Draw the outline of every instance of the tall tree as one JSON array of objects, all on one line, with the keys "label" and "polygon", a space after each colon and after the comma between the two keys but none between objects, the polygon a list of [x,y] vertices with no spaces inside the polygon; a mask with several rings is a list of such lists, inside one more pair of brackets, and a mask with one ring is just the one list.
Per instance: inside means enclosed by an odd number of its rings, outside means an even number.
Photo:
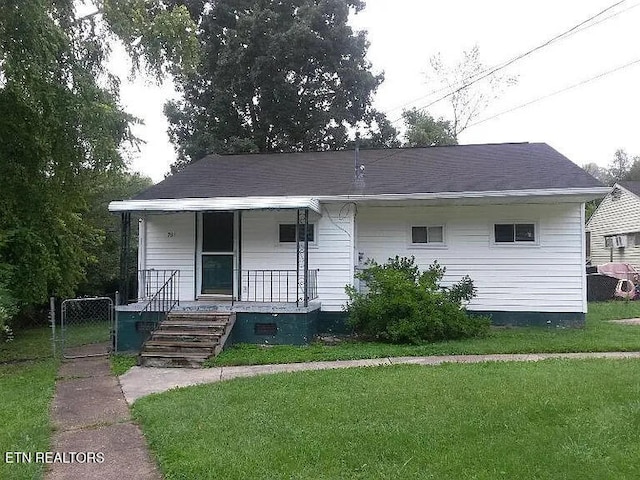
[{"label": "tall tree", "polygon": [[630,167],[623,180],[630,181],[640,181],[640,156],[635,156],[633,159],[633,163]]},{"label": "tall tree", "polygon": [[181,62],[193,62],[197,54],[197,44],[189,30],[194,31],[195,26],[184,6],[168,7],[159,0],[103,0],[97,2],[97,10],[82,17],[76,13],[74,0],[3,0],[0,4],[0,169],[2,173],[0,203],[0,296],[13,298],[21,307],[43,301],[51,294],[70,295],[83,277],[90,260],[90,249],[101,241],[101,232],[85,218],[97,186],[106,172],[122,170],[125,166],[120,154],[122,142],[133,141],[129,128],[132,118],[123,111],[118,100],[118,80],[105,69],[110,43],[114,37],[123,39],[134,60],[134,65],[142,65],[159,77],[167,71],[177,72]]},{"label": "tall tree", "polygon": [[500,97],[505,88],[517,84],[517,77],[502,75],[495,73],[481,61],[479,48],[476,44],[471,50],[464,51],[462,59],[457,63],[449,65],[443,62],[440,54],[436,54],[430,58],[431,73],[426,76],[430,80],[434,80],[441,88],[449,94],[447,98],[451,107],[452,125],[453,131],[456,137],[469,126],[489,105],[493,101]]},{"label": "tall tree", "polygon": [[350,12],[364,8],[363,0],[285,0],[274,2],[263,0],[218,0],[206,2],[200,22],[199,37],[203,58],[197,71],[177,82],[184,98],[167,104],[165,110],[170,122],[170,137],[178,149],[179,158],[173,169],[179,168],[210,153],[301,151],[344,148],[349,142],[348,128],[361,124],[367,129],[376,123],[374,144],[387,144],[395,140],[396,132],[371,106],[372,96],[383,79],[382,75],[374,75],[366,58],[368,43],[364,32],[353,32],[347,23]]},{"label": "tall tree", "polygon": [[609,164],[608,168],[609,182],[612,186],[615,183],[625,179],[632,165],[633,160],[629,156],[624,149],[619,149],[614,153],[614,157]]},{"label": "tall tree", "polygon": [[451,122],[441,118],[436,120],[429,113],[413,108],[412,109],[403,111],[402,116],[406,126],[405,139],[406,139],[405,146],[412,147],[426,147],[431,146],[454,145],[458,144],[456,135]]},{"label": "tall tree", "polygon": [[[78,295],[94,295],[113,294],[119,286],[120,250],[121,233],[120,228],[120,218],[108,212],[108,205],[111,201],[130,198],[152,185],[151,179],[136,173],[123,172],[112,170],[95,175],[94,186],[87,199],[88,209],[83,215],[84,222],[99,232],[99,241],[87,246],[86,250],[87,256],[86,276],[78,287]],[[135,219],[134,219],[130,246],[130,258],[134,258],[137,251],[137,229],[135,225]],[[130,266],[135,269],[135,265]]]},{"label": "tall tree", "polygon": [[609,173],[607,169],[600,166],[592,162],[582,165],[583,169],[592,176],[603,183],[607,183],[609,180]]}]

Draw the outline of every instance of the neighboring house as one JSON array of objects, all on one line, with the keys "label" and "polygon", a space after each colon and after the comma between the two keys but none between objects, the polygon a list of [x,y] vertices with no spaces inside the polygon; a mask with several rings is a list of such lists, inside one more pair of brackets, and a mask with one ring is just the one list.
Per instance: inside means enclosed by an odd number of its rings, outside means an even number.
[{"label": "neighboring house", "polygon": [[587,243],[589,247],[587,253],[587,260],[594,266],[610,262],[621,263],[628,263],[640,269],[640,182],[618,182],[606,196],[589,219],[586,227]]},{"label": "neighboring house", "polygon": [[[289,301],[292,322],[311,314],[316,324],[306,331],[328,330],[344,321],[345,286],[355,284],[354,273],[369,258],[381,263],[394,256],[414,256],[422,270],[436,260],[447,269],[444,282],[455,282],[465,275],[472,277],[478,293],[468,306],[470,311],[489,314],[497,324],[581,324],[586,314],[584,202],[603,196],[610,190],[548,145],[539,142],[377,150],[277,154],[209,155],[130,200],[111,202],[109,210],[120,213],[126,226],[131,214],[140,216],[138,268],[148,276],[160,270],[179,270],[180,308],[217,308],[226,300],[228,308],[244,313],[244,322],[250,322],[258,342],[261,334],[280,342],[275,334],[288,328],[280,306]],[[138,297],[148,297],[142,284]]]}]

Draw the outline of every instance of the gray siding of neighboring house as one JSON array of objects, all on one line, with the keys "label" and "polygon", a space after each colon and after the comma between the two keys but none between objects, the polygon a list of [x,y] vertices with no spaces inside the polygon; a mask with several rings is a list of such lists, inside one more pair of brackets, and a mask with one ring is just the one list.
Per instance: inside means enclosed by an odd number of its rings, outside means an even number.
[{"label": "gray siding of neighboring house", "polygon": [[[640,231],[640,197],[624,188],[619,186],[620,192],[619,198],[615,198],[611,193],[607,195],[587,223],[586,231],[590,233],[591,253],[590,257],[592,265],[598,265],[612,261],[614,262],[629,263],[640,268],[640,245],[634,241],[637,236],[632,234]],[[627,235],[627,248],[612,248],[605,246],[605,236]]]}]

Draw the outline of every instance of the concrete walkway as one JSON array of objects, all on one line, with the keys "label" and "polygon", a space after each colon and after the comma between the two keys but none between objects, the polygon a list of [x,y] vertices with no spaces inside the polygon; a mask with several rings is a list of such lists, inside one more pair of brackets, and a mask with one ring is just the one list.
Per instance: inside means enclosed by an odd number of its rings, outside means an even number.
[{"label": "concrete walkway", "polygon": [[[61,365],[52,407],[51,416],[55,430],[50,451],[59,453],[59,458],[48,465],[44,480],[79,479],[121,480],[125,479],[148,480],[158,480],[162,478],[150,456],[143,436],[137,425],[132,422],[128,406],[117,379],[110,372],[109,356],[79,358],[65,361]],[[90,346],[86,353],[92,353]]]},{"label": "concrete walkway", "polygon": [[285,372],[391,365],[399,364],[438,365],[445,363],[471,363],[513,361],[538,361],[548,359],[574,359],[607,358],[611,359],[640,358],[640,352],[601,352],[597,353],[556,353],[522,354],[464,355],[413,357],[400,357],[358,360],[317,362],[248,366],[222,367],[199,369],[169,368],[152,368],[134,367],[119,378],[126,401],[131,404],[139,398],[150,394],[162,392],[175,388],[222,381],[240,377],[246,377]]}]

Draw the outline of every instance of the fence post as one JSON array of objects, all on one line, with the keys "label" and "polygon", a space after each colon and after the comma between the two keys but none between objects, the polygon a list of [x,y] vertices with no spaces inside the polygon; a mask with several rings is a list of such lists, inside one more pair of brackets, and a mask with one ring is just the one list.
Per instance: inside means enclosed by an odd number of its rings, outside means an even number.
[{"label": "fence post", "polygon": [[55,298],[50,296],[50,321],[52,336],[52,350],[53,358],[56,359],[56,339],[55,320],[56,322],[55,313]]}]

